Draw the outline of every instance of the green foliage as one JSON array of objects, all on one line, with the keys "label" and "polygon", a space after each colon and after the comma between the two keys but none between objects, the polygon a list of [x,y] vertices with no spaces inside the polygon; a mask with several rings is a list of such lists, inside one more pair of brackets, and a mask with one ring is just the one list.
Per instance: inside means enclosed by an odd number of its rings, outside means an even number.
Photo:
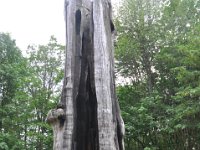
[{"label": "green foliage", "polygon": [[119,74],[124,77],[128,77],[131,81],[129,85],[117,86],[117,93],[126,127],[125,145],[127,150],[138,149],[157,149],[162,150],[185,149],[200,149],[199,137],[200,111],[200,43],[199,34],[200,30],[199,25],[199,0],[190,1],[186,0],[172,0],[167,1],[145,0],[140,1],[136,0],[128,0],[123,2],[122,7],[123,15],[116,18],[116,24],[119,32],[116,47],[117,70]]},{"label": "green foliage", "polygon": [[2,133],[0,137],[0,142],[1,140],[0,145],[0,149],[3,150],[19,150],[23,149],[23,142],[19,139],[17,139],[15,135],[10,133]]},{"label": "green foliage", "polygon": [[45,123],[45,119],[48,111],[52,108],[56,106],[60,95],[61,89],[61,83],[63,76],[64,70],[63,72],[64,62],[64,46],[58,44],[56,38],[52,36],[48,44],[46,45],[33,46],[29,46],[28,51],[28,63],[30,67],[30,76],[27,81],[28,83],[26,84],[27,88],[27,92],[29,95],[29,102],[28,102],[31,113],[29,117],[31,120],[26,128],[27,132],[27,138],[31,139],[27,144],[31,147],[35,147],[38,149],[51,149],[53,143],[52,138],[52,130],[50,126]]},{"label": "green foliage", "polygon": [[6,143],[5,142],[1,142],[0,145],[0,149],[4,150],[8,150],[8,147]]},{"label": "green foliage", "polygon": [[[128,85],[121,85],[117,87],[117,94],[126,128],[125,143],[126,150],[183,150],[200,149],[199,135],[200,129],[200,40],[200,30],[199,21],[200,15],[200,0],[127,0],[122,2],[120,12],[122,15],[117,16],[115,22],[118,32],[115,55],[117,62],[117,73],[124,77],[128,77],[130,81]],[[36,46],[34,45],[28,47],[26,57],[22,56],[21,52],[9,34],[0,33],[0,150],[13,150],[52,149],[52,129],[45,121],[47,111],[56,106],[56,104],[60,96],[61,86],[64,70],[64,46],[58,44],[56,38],[52,36],[48,44]]]},{"label": "green foliage", "polygon": [[52,36],[48,44],[47,45],[29,46],[27,52],[27,58],[23,57],[20,51],[16,46],[14,40],[12,40],[8,34],[1,33],[0,36],[0,55],[1,59],[0,68],[0,130],[0,149],[18,150],[29,149],[52,149],[53,140],[52,137],[52,129],[45,121],[46,115],[48,110],[55,106],[59,98],[61,90],[61,82],[63,77],[64,57],[64,46],[57,43],[56,38]]},{"label": "green foliage", "polygon": [[14,40],[12,40],[9,34],[0,33],[0,62],[1,60],[0,67],[0,130],[1,134],[0,139],[1,147],[4,149],[18,149],[15,147],[20,147],[21,145],[20,139],[19,141],[15,138],[20,136],[18,131],[21,129],[16,129],[18,123],[19,122],[15,119],[18,118],[18,109],[16,106],[21,102],[16,100],[16,99],[18,91],[20,91],[22,87],[20,83],[25,75],[26,60],[25,59],[22,55],[20,51],[17,47]]}]

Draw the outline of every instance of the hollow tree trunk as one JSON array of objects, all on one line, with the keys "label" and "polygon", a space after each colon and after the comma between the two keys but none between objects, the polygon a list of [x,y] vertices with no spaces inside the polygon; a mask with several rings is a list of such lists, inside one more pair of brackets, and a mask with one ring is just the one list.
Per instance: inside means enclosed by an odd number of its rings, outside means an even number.
[{"label": "hollow tree trunk", "polygon": [[50,111],[47,117],[47,121],[52,124],[54,133],[54,150],[124,150],[123,142],[124,126],[123,121],[120,115],[120,111],[117,99],[116,99],[114,79],[114,66],[112,34],[114,31],[111,15],[111,4],[109,0],[96,0],[92,3],[91,0],[65,0],[66,24],[66,30],[67,48],[66,52],[65,75],[61,100],[58,108]]}]

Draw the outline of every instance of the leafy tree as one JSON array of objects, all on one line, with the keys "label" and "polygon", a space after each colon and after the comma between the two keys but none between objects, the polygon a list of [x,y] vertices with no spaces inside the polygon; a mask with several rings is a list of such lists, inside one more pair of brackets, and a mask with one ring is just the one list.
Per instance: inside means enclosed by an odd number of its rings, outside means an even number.
[{"label": "leafy tree", "polygon": [[47,45],[29,46],[27,53],[27,58],[23,57],[20,51],[17,47],[14,40],[12,40],[8,34],[0,33],[0,55],[1,59],[0,68],[0,116],[1,129],[0,140],[0,149],[5,150],[9,149],[13,150],[32,149],[52,149],[52,131],[48,124],[45,123],[45,118],[48,110],[55,105],[60,94],[60,84],[63,74],[63,70],[64,46],[57,43],[56,38],[52,37]]},{"label": "leafy tree", "polygon": [[29,95],[29,109],[31,110],[30,117],[28,122],[28,126],[26,126],[27,138],[27,143],[30,148],[36,147],[37,150],[44,149],[51,149],[52,145],[52,132],[50,127],[45,122],[46,115],[48,110],[54,106],[54,108],[56,104],[60,95],[61,88],[60,83],[63,77],[64,71],[63,72],[64,60],[64,46],[58,44],[55,37],[51,36],[49,43],[46,45],[33,46],[29,46],[28,51],[28,61],[30,68],[30,77],[27,84],[27,91]]},{"label": "leafy tree", "polygon": [[17,93],[21,90],[22,86],[20,84],[23,79],[24,76],[25,78],[26,72],[25,68],[26,66],[26,61],[24,57],[22,56],[21,52],[17,47],[14,40],[12,40],[9,34],[1,33],[0,34],[0,133],[1,131],[0,138],[0,143],[1,147],[5,147],[1,149],[17,149],[17,147],[22,147],[22,144],[20,140],[16,140],[16,137],[20,139],[20,129],[16,128],[18,124],[17,118],[19,117],[18,111],[22,111],[18,109],[17,105],[21,102],[16,100],[19,95]]},{"label": "leafy tree", "polygon": [[[199,67],[200,58],[199,53],[199,0],[191,1],[184,0],[164,1],[157,2],[158,5],[152,5],[154,1],[143,1],[129,0],[123,2],[123,16],[119,16],[116,21],[119,33],[118,33],[116,57],[117,59],[117,69],[122,76],[129,77],[132,81],[129,85],[119,86],[117,90],[123,117],[126,125],[126,149],[194,149],[199,149],[199,138],[198,134],[199,130]],[[155,17],[149,25],[148,21],[148,14]],[[144,46],[143,50],[140,45]],[[148,67],[150,71],[148,72]]]},{"label": "leafy tree", "polygon": [[[197,142],[199,137],[196,133],[199,129],[199,119],[198,115],[199,111],[199,79],[200,73],[199,62],[200,58],[199,49],[199,39],[197,35],[191,35],[192,38],[188,38],[187,42],[183,46],[183,44],[175,46],[173,50],[165,49],[157,55],[158,65],[156,66],[163,69],[159,69],[161,73],[165,75],[165,78],[160,78],[158,83],[165,83],[165,87],[165,91],[167,91],[164,95],[168,97],[167,99],[165,96],[165,102],[167,101],[171,108],[169,111],[172,115],[170,119],[170,125],[173,130],[175,134],[179,134],[183,136],[177,137],[180,143],[182,142],[186,143],[187,140],[188,145],[181,145],[190,149],[194,147],[198,149],[200,144]],[[199,32],[199,26],[195,30],[198,35]],[[164,87],[163,85],[158,85],[161,87]],[[163,91],[164,89],[160,88]],[[186,135],[189,134],[191,135]]]},{"label": "leafy tree", "polygon": [[128,0],[123,2],[123,5],[121,9],[122,15],[116,20],[119,33],[116,53],[118,71],[125,77],[127,76],[131,78],[133,82],[137,82],[144,81],[146,78],[148,92],[151,93],[153,90],[155,75],[153,68],[154,66],[154,61],[155,53],[159,51],[159,45],[160,41],[159,37],[161,36],[159,30],[160,30],[159,21],[161,19],[162,1],[152,0]]}]

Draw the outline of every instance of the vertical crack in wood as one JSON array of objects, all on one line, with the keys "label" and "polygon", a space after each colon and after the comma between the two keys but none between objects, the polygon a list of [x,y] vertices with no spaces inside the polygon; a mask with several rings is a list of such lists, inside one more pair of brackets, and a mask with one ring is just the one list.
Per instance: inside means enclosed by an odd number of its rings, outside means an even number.
[{"label": "vertical crack in wood", "polygon": [[53,120],[54,138],[54,150],[124,150],[123,142],[124,126],[120,113],[119,105],[116,97],[114,75],[114,60],[112,35],[115,29],[112,20],[111,11],[111,5],[109,0],[100,0],[91,2],[90,0],[65,0],[66,22],[66,39],[67,47],[66,51],[65,74],[61,99],[60,103],[58,105],[57,110],[63,110],[64,114]]},{"label": "vertical crack in wood", "polygon": [[94,82],[94,78],[92,64],[94,63],[93,58],[94,57],[92,52],[93,50],[92,39],[90,32],[91,32],[90,27],[90,20],[88,20],[87,25],[81,30],[83,30],[82,41],[82,52],[81,50],[82,55],[81,59],[80,76],[78,94],[76,98],[76,119],[75,136],[76,150],[98,150],[98,134],[97,113],[97,102],[96,98],[95,89],[91,89],[95,87]]},{"label": "vertical crack in wood", "polygon": [[75,18],[76,22],[75,23],[76,29],[76,34],[79,35],[80,34],[81,20],[81,12],[79,8],[76,12],[75,16],[76,20]]}]

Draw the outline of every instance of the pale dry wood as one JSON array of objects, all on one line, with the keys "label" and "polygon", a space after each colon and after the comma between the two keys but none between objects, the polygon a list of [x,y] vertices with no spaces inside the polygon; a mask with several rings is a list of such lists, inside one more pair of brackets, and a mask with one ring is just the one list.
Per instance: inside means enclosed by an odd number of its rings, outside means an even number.
[{"label": "pale dry wood", "polygon": [[65,72],[62,95],[60,102],[57,109],[53,110],[54,112],[63,111],[62,115],[64,118],[54,115],[54,117],[50,117],[52,113],[49,113],[48,118],[55,118],[53,119],[47,119],[55,121],[48,121],[52,124],[54,132],[54,150],[123,150],[124,148],[123,144],[124,126],[115,92],[114,70],[113,37],[114,27],[112,20],[111,12],[112,10],[110,0],[96,0],[92,2],[89,0],[65,0],[66,36],[66,55]]},{"label": "pale dry wood", "polygon": [[63,109],[59,108],[60,109],[54,109],[49,111],[47,115],[46,121],[50,124],[52,125],[53,130],[54,140],[53,149],[56,150],[60,150],[62,149],[63,137],[62,139],[63,135],[63,126],[62,124],[65,118],[65,113]]},{"label": "pale dry wood", "polygon": [[100,150],[114,150],[118,149],[116,143],[115,134],[117,130],[116,127],[116,122],[114,122],[113,109],[111,90],[111,89],[113,85],[109,84],[111,83],[111,62],[110,55],[112,50],[111,43],[111,34],[109,12],[109,7],[108,2],[100,0],[96,1],[94,1],[93,10],[94,32],[94,58],[95,82],[96,92],[98,107],[98,117],[99,139],[99,146]]}]

